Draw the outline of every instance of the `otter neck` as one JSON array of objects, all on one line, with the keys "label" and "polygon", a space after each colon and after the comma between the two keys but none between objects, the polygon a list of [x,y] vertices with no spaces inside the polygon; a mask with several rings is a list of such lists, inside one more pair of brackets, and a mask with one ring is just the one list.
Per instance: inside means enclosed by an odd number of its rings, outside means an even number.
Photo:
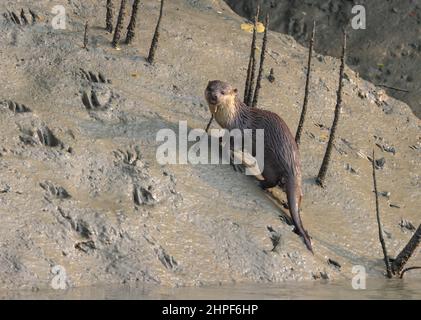
[{"label": "otter neck", "polygon": [[221,127],[226,129],[231,130],[235,128],[242,129],[247,128],[248,120],[250,117],[250,108],[246,105],[236,96],[233,100],[228,103],[222,103],[216,106],[215,119]]}]

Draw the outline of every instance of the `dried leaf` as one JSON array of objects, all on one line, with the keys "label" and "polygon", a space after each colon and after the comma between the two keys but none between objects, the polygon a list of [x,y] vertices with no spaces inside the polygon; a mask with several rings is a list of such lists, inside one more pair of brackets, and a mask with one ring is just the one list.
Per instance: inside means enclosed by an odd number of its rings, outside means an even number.
[{"label": "dried leaf", "polygon": [[251,33],[253,32],[253,25],[249,23],[245,23],[241,24],[241,29],[244,31]]},{"label": "dried leaf", "polygon": [[[247,32],[252,33],[254,29],[254,24],[248,23],[244,23],[240,25],[242,30]],[[260,22],[257,23],[257,29],[256,27],[257,33],[263,33],[265,30],[265,26]]]},{"label": "dried leaf", "polygon": [[263,23],[259,22],[257,24],[257,33],[263,33],[265,31],[265,27]]}]

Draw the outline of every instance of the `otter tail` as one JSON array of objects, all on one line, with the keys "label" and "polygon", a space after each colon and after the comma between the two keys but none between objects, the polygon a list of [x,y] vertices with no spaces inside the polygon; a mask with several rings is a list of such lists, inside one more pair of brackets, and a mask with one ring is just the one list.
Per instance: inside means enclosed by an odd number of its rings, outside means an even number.
[{"label": "otter tail", "polygon": [[301,219],[299,211],[299,207],[297,201],[297,194],[295,177],[293,177],[288,179],[286,187],[286,191],[289,208],[290,212],[295,228],[295,232],[302,237],[307,248],[313,253],[311,241],[309,236],[307,232],[304,228]]}]

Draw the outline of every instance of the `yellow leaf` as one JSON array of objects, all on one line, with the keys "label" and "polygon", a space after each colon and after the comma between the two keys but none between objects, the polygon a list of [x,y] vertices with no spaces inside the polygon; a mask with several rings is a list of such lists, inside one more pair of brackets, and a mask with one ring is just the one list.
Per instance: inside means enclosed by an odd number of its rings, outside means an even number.
[{"label": "yellow leaf", "polygon": [[249,23],[245,23],[241,24],[241,29],[245,31],[250,33],[253,32],[253,25]]},{"label": "yellow leaf", "polygon": [[256,27],[257,33],[263,33],[265,30],[265,26],[260,22],[257,23],[257,29]]},{"label": "yellow leaf", "polygon": [[[240,25],[242,30],[247,32],[252,33],[254,29],[254,24],[248,23],[244,23]],[[260,22],[257,23],[257,29],[256,27],[257,33],[263,33],[265,30],[265,26]]]}]

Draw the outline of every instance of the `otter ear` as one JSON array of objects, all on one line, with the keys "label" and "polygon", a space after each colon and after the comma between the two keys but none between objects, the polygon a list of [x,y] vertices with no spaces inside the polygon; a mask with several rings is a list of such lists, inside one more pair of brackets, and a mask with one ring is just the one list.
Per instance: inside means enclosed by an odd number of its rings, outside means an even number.
[{"label": "otter ear", "polygon": [[237,95],[238,94],[238,90],[239,89],[235,88],[233,89],[233,93]]}]

